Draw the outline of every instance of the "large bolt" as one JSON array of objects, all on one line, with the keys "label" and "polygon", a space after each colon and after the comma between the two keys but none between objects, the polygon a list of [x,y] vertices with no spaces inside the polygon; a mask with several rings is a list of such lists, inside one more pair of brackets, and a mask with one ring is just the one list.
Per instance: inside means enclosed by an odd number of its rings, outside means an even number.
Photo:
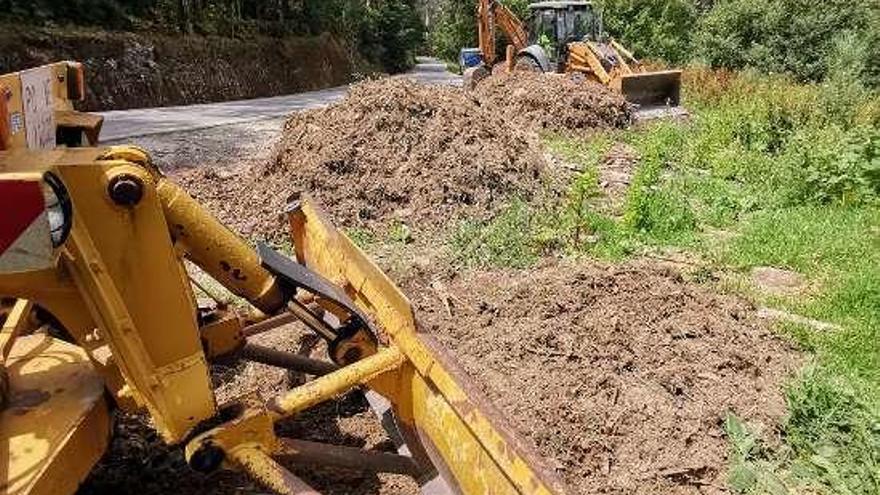
[{"label": "large bolt", "polygon": [[133,206],[139,203],[143,197],[144,192],[142,180],[138,176],[127,174],[121,174],[112,179],[108,187],[108,193],[110,197],[117,205],[124,206]]}]

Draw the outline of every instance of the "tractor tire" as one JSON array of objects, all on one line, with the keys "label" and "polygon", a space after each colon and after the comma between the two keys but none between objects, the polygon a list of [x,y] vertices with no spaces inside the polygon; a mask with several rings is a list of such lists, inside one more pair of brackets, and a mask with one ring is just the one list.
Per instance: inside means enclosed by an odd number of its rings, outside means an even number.
[{"label": "tractor tire", "polygon": [[538,62],[532,56],[526,55],[520,55],[517,59],[515,67],[515,71],[520,72],[524,72],[539,73],[543,72]]}]

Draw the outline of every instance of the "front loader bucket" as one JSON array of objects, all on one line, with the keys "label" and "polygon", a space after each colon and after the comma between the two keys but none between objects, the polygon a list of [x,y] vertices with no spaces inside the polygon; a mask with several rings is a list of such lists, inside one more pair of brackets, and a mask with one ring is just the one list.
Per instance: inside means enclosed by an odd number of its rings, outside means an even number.
[{"label": "front loader bucket", "polygon": [[499,413],[487,403],[454,361],[431,336],[417,332],[418,324],[409,301],[386,275],[346,237],[338,232],[308,200],[299,201],[290,218],[297,260],[346,290],[353,301],[371,317],[380,329],[383,353],[394,352],[403,357],[398,368],[367,382],[367,386],[390,401],[393,420],[414,460],[426,470],[418,479],[424,493],[501,494],[565,494],[562,481],[506,427]]},{"label": "front loader bucket", "polygon": [[681,70],[668,70],[664,71],[639,73],[621,76],[620,89],[626,100],[642,107],[658,107],[662,106],[677,107],[680,103],[681,81]]}]

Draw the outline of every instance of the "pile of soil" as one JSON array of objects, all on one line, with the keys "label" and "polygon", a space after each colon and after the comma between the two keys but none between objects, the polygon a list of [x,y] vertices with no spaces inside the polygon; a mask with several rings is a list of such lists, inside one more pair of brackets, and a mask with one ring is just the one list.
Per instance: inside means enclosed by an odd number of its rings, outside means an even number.
[{"label": "pile of soil", "polygon": [[561,264],[525,271],[480,272],[432,280],[420,273],[404,285],[414,301],[423,331],[436,334],[520,434],[527,436],[565,479],[574,493],[646,493],[689,494],[726,493],[728,443],[722,426],[728,412],[775,439],[776,426],[786,411],[780,384],[798,365],[799,355],[762,325],[751,305],[735,297],[719,295],[686,281],[669,269],[639,263],[616,266]]},{"label": "pile of soil", "polygon": [[560,132],[573,131],[587,131],[600,128],[626,128],[634,122],[635,109],[619,94],[598,83],[575,76],[522,72],[496,74],[482,81],[475,89],[475,96],[495,113],[519,127]]},{"label": "pile of soil", "polygon": [[356,84],[346,99],[328,108],[294,114],[286,123],[275,160],[244,174],[223,177],[214,170],[196,171],[177,178],[192,194],[220,213],[220,218],[249,237],[272,238],[284,235],[284,225],[276,219],[286,198],[294,191],[307,191],[329,212],[339,227],[371,227],[395,220],[423,230],[442,227],[459,218],[485,218],[497,211],[513,195],[529,200],[542,191],[548,171],[536,137],[474,101],[467,93],[453,87],[426,86],[404,79],[390,78]]}]

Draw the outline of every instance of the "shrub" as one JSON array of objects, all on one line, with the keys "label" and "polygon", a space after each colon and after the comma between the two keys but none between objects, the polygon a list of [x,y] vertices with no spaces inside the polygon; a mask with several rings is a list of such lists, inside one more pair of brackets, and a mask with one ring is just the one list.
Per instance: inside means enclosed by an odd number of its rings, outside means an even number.
[{"label": "shrub", "polygon": [[[839,38],[855,33],[861,39],[877,39],[880,25],[871,21],[877,19],[878,4],[873,0],[830,0],[822,3],[809,0],[721,0],[702,18],[695,38],[696,54],[713,67],[739,68],[752,67],[766,73],[788,73],[803,81],[820,81],[828,74],[830,65],[841,54],[835,51]],[[875,83],[876,71],[868,62],[878,58],[876,45],[865,42],[865,57],[851,57],[863,64],[865,81]]]},{"label": "shrub", "polygon": [[605,29],[610,35],[618,39],[638,57],[664,60],[674,64],[680,64],[689,61],[691,57],[691,36],[693,27],[697,20],[697,11],[693,2],[686,0],[603,0],[601,4]]},{"label": "shrub", "polygon": [[872,127],[858,127],[847,131],[835,126],[806,128],[793,136],[782,158],[782,165],[791,172],[791,184],[790,201],[795,204],[826,204],[830,203],[861,204],[875,201],[880,194],[880,130]]}]

